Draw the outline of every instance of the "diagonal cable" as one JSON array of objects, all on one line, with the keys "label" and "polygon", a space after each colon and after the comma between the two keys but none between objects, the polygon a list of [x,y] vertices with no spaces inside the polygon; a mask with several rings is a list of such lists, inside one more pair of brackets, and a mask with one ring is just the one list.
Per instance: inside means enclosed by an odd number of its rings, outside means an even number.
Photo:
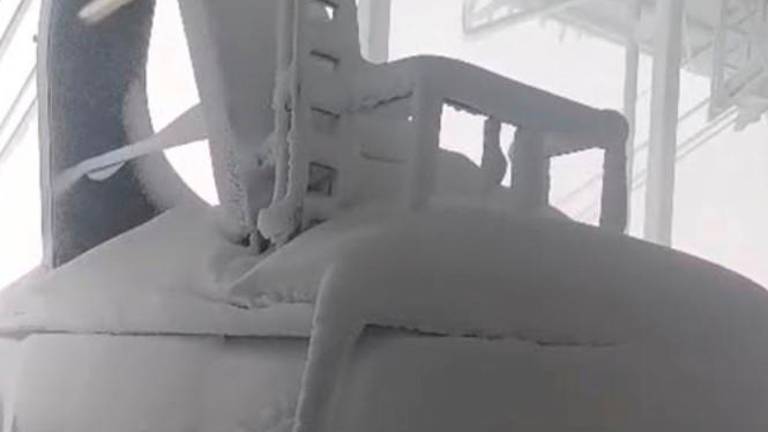
[{"label": "diagonal cable", "polygon": [[37,97],[35,97],[29,104],[20,120],[7,140],[0,147],[0,170],[6,161],[8,161],[15,150],[20,144],[22,139],[26,132],[29,125],[37,112]]},{"label": "diagonal cable", "polygon": [[21,0],[17,6],[9,22],[0,37],[0,60],[4,57],[12,41],[32,3],[32,0]]},{"label": "diagonal cable", "polygon": [[23,97],[27,92],[34,82],[34,79],[36,75],[36,68],[34,66],[27,76],[23,84],[0,122],[0,137],[8,125],[9,125],[13,115],[15,113],[22,101]]}]

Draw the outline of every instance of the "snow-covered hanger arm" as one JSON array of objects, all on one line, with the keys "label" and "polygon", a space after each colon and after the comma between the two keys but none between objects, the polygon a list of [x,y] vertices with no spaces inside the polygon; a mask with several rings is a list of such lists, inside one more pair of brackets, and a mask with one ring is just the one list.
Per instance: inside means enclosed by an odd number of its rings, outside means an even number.
[{"label": "snow-covered hanger arm", "polygon": [[189,109],[160,131],[146,139],[83,161],[64,171],[54,181],[57,194],[64,193],[85,176],[98,181],[107,179],[121,168],[128,161],[153,153],[207,139],[207,129],[201,106],[198,104]]}]

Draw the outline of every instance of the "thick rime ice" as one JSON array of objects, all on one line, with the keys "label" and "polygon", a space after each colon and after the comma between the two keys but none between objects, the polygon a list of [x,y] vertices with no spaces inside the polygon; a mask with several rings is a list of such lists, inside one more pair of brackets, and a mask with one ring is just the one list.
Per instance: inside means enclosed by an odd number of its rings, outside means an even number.
[{"label": "thick rime ice", "polygon": [[247,248],[239,244],[246,235],[219,212],[200,206],[174,209],[153,221],[103,245],[65,266],[28,283],[4,291],[0,300],[0,332],[29,332],[33,331],[132,334],[189,334],[297,336],[307,335],[311,308],[308,304],[278,304],[252,311],[234,307],[226,300],[226,290],[230,283],[260,260]]},{"label": "thick rime ice", "polygon": [[[425,206],[440,187],[437,178],[442,107],[447,104],[488,117],[490,122],[486,132],[485,191],[498,185],[504,172],[498,134],[502,122],[533,133],[543,141],[553,134],[565,134],[568,138],[564,149],[537,142],[528,144],[542,151],[541,165],[546,165],[548,158],[564,153],[596,147],[606,150],[605,177],[606,189],[605,223],[620,231],[625,226],[626,194],[625,142],[628,131],[626,123],[618,113],[603,112],[566,100],[460,61],[431,56],[422,56],[380,65],[368,64],[360,55],[356,2],[349,0],[282,2],[278,27],[276,85],[273,100],[275,112],[275,151],[276,178],[272,204],[259,214],[258,228],[265,237],[282,246],[297,234],[321,221],[332,219],[359,199],[380,193],[384,185],[395,185],[388,199],[415,209]],[[398,166],[399,173],[373,182],[364,180],[368,163],[385,161]],[[323,188],[314,187],[313,168],[322,167],[327,174]]]},{"label": "thick rime ice", "polygon": [[[274,132],[250,154],[259,166],[250,178],[275,176],[249,192],[250,212],[264,209],[263,187],[274,186],[271,205],[259,213],[258,227],[272,245],[253,244],[253,215],[199,206],[179,207],[89,252],[54,272],[40,272],[0,294],[0,419],[3,431],[236,431],[301,432],[480,431],[763,432],[768,425],[768,296],[760,287],[719,267],[610,232],[576,224],[546,205],[548,158],[595,145],[606,150],[604,206],[606,225],[620,231],[626,222],[625,122],[617,114],[590,109],[461,62],[424,56],[378,66],[367,65],[359,55],[354,0],[315,1],[309,10],[285,0],[278,26]],[[439,150],[441,108],[446,103],[486,116],[482,168],[454,153]],[[66,174],[72,180],[144,152],[201,136],[195,109],[167,132],[130,148],[90,160]],[[501,123],[515,124],[530,165],[529,187],[504,188],[499,185],[508,165],[499,143]],[[96,0],[82,9],[81,18],[96,23],[131,1]]]},{"label": "thick rime ice", "polygon": [[[60,422],[63,430],[129,430],[135,417],[148,427],[180,430],[199,421],[215,430],[290,430],[297,400],[299,430],[418,430],[465,431],[473,425],[492,432],[518,426],[537,431],[573,429],[639,431],[643,430],[760,431],[768,422],[763,409],[768,400],[768,299],[764,291],[745,279],[690,257],[558,218],[519,216],[457,199],[445,204],[435,200],[430,209],[416,214],[381,205],[363,208],[307,231],[286,246],[259,259],[239,243],[245,232],[217,211],[201,207],[177,209],[97,249],[56,272],[39,276],[3,294],[2,331],[16,333],[67,333],[0,340],[0,383],[4,382],[6,411],[35,431]],[[306,341],[268,342],[275,337],[307,337],[315,301],[311,346],[301,387]],[[61,402],[59,394],[82,394],[79,398]],[[223,340],[213,335],[241,336]]]},{"label": "thick rime ice", "polygon": [[[768,422],[763,405],[768,401],[768,297],[761,288],[724,270],[676,253],[567,222],[516,219],[483,210],[463,209],[398,217],[379,227],[378,235],[360,238],[339,257],[322,282],[298,414],[297,431],[384,430],[462,430],[480,418],[495,431],[526,425],[538,430],[569,430],[577,425],[586,430],[696,430],[701,431],[762,430]],[[532,368],[539,376],[549,366],[554,377],[563,372],[570,381],[583,372],[586,380],[579,386],[563,381],[568,397],[558,394],[556,378],[540,376],[522,388],[507,378]],[[404,332],[406,338],[392,337],[385,343],[371,337],[382,358],[356,355],[367,328],[388,328]],[[551,418],[541,415],[545,407],[510,405],[499,411],[497,397],[519,399],[529,392],[542,402],[549,393],[554,403],[545,410],[558,414]],[[488,388],[473,386],[480,394],[452,394],[489,364],[504,385],[492,384],[491,377],[481,378]],[[392,359],[386,348],[409,357],[399,367],[395,381],[389,388],[380,368]],[[435,362],[458,374],[409,375]],[[387,419],[381,424],[349,408],[349,402],[366,413],[387,412]],[[397,403],[396,393],[420,393],[413,406]],[[349,386],[356,390],[346,394],[347,378],[358,367],[366,367]],[[439,359],[449,353],[457,357],[454,363]],[[372,407],[348,395],[363,395]],[[420,358],[404,349],[405,345],[419,353]],[[516,369],[526,356],[526,368]]]}]

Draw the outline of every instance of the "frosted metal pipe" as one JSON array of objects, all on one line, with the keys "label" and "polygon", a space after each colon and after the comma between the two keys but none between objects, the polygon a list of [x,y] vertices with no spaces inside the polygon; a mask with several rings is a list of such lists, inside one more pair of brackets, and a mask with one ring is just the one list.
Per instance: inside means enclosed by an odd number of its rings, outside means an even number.
[{"label": "frosted metal pipe", "polygon": [[[468,16],[464,16],[464,26],[466,34],[476,34],[493,28],[500,25],[516,25],[560,12],[566,9],[590,2],[595,0],[562,0],[559,2],[543,6],[519,13],[514,13],[498,20],[479,24],[473,27]],[[465,13],[471,12],[465,9]]]},{"label": "frosted metal pipe", "polygon": [[385,63],[389,58],[389,46],[391,11],[391,0],[360,0],[359,4],[360,26],[360,31],[362,38],[362,49],[364,57],[368,60],[374,63]]},{"label": "frosted metal pipe", "polygon": [[550,188],[550,160],[547,156],[544,144],[545,135],[540,132],[527,130],[523,128],[518,128],[515,134],[514,144],[511,149],[512,171],[511,187],[519,189],[521,196],[522,208],[536,210],[543,208],[548,204],[548,200]]}]

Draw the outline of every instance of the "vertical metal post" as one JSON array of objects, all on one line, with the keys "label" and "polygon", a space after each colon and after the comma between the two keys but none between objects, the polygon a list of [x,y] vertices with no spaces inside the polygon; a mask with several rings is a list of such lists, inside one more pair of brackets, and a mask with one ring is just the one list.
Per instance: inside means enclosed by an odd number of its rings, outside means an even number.
[{"label": "vertical metal post", "polygon": [[545,138],[543,134],[539,132],[518,128],[516,132],[512,149],[512,185],[513,189],[517,188],[521,197],[522,204],[525,211],[533,211],[546,207],[549,202],[550,180],[549,174],[550,170],[550,161],[546,154],[544,142]]},{"label": "vertical metal post", "polygon": [[364,57],[368,60],[374,63],[384,63],[388,61],[389,57],[389,40],[390,32],[391,0],[359,0],[359,6],[361,47]]},{"label": "vertical metal post", "polygon": [[501,148],[501,122],[494,118],[490,117],[485,121],[484,128],[484,134],[482,160],[481,167],[483,171],[484,181],[484,192],[489,192],[501,184],[507,169],[507,160]]},{"label": "vertical metal post", "polygon": [[443,102],[440,98],[435,98],[431,90],[427,85],[422,83],[416,87],[412,100],[413,128],[415,135],[415,148],[411,163],[411,180],[408,191],[409,195],[408,207],[412,210],[421,210],[426,206],[436,190],[437,164],[437,160],[440,144],[440,137]]},{"label": "vertical metal post", "polygon": [[56,239],[57,229],[55,216],[56,212],[53,177],[55,176],[51,145],[52,137],[50,133],[51,115],[50,111],[46,108],[50,106],[49,101],[50,87],[48,78],[45,73],[48,69],[49,64],[51,23],[54,16],[54,0],[42,0],[40,4],[40,15],[38,20],[37,45],[37,58],[36,69],[43,72],[36,73],[36,89],[38,100],[38,146],[40,158],[40,182],[41,230],[43,247],[42,268],[51,269],[56,266],[56,253],[59,245]]},{"label": "vertical metal post", "polygon": [[684,0],[658,0],[657,5],[657,19],[656,40],[654,56],[650,143],[648,163],[648,181],[646,195],[645,234],[646,239],[663,245],[671,245],[672,233],[678,118],[678,109],[680,93],[680,69],[682,49],[682,23],[684,11]]},{"label": "vertical metal post", "polygon": [[634,162],[637,115],[637,104],[640,50],[637,38],[637,28],[642,15],[642,0],[631,0],[628,12],[628,21],[630,25],[626,40],[625,59],[625,69],[624,104],[623,111],[629,126],[629,132],[626,144],[627,186],[627,228],[629,225],[632,214],[632,195],[633,189],[632,180],[634,176]]}]

